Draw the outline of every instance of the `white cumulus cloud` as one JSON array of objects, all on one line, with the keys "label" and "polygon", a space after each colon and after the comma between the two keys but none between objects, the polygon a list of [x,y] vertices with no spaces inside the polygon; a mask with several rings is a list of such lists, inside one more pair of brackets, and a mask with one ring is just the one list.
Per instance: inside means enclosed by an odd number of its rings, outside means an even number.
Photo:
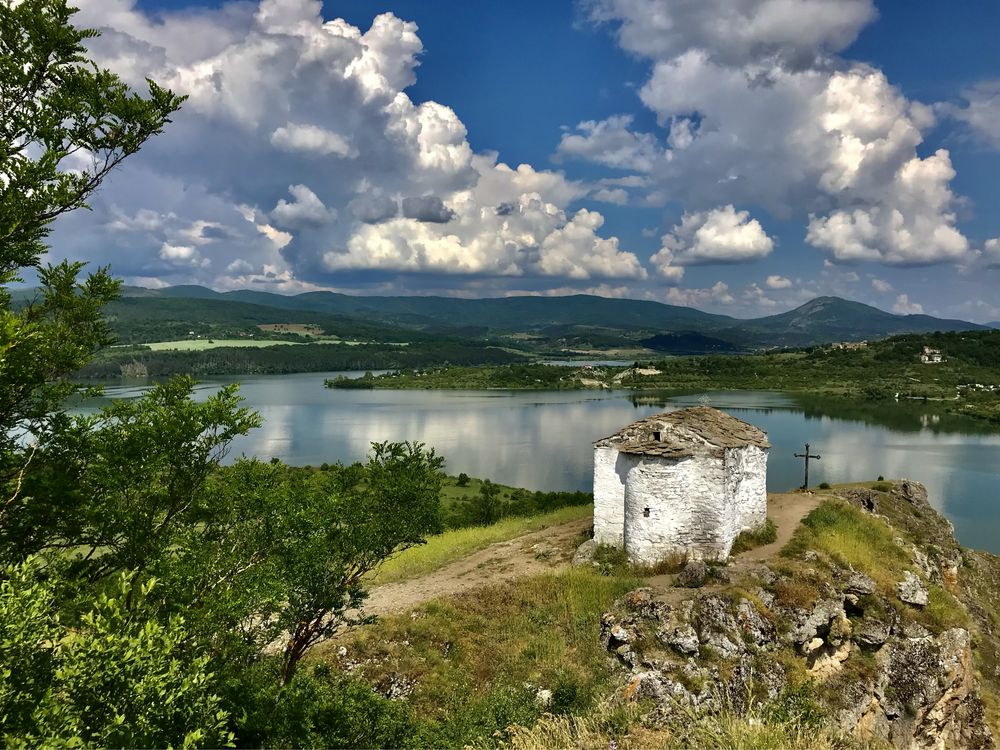
[{"label": "white cumulus cloud", "polygon": [[661,238],[661,248],[651,259],[652,264],[663,274],[669,276],[671,268],[678,266],[708,264],[739,263],[765,258],[773,249],[774,243],[757,220],[751,218],[748,211],[737,211],[731,204],[707,211],[684,214],[682,221]]},{"label": "white cumulus cloud", "polygon": [[[964,262],[971,249],[958,224],[951,157],[943,148],[924,157],[918,150],[935,121],[934,108],[907,98],[878,68],[837,57],[877,15],[870,0],[592,0],[587,4],[593,20],[610,26],[623,49],[648,59],[652,70],[639,96],[669,135],[655,159],[638,160],[650,182],[646,201],[682,200],[688,212],[701,212],[723,203],[760,206],[778,218],[802,220],[807,242],[839,261],[868,261],[894,265]],[[602,121],[586,121],[569,135],[572,155],[611,167],[604,150],[611,139],[621,147],[610,152],[632,154],[640,144],[661,142],[654,133],[635,133],[630,118],[615,116]],[[966,94],[968,103],[961,114],[968,122],[989,123],[993,106],[992,88],[985,86]]]},{"label": "white cumulus cloud", "polygon": [[336,133],[317,126],[289,123],[273,131],[270,140],[271,144],[280,149],[295,151],[311,152],[321,155],[331,155],[345,157],[352,154],[352,149],[346,140]]},{"label": "white cumulus cloud", "polygon": [[727,284],[720,281],[707,288],[691,288],[671,287],[666,290],[666,301],[671,304],[689,307],[724,306],[732,305],[735,300]]},{"label": "white cumulus cloud", "polygon": [[924,310],[922,305],[918,303],[910,301],[907,293],[898,295],[892,308],[893,313],[904,315],[919,314],[923,314]]},{"label": "white cumulus cloud", "polygon": [[478,283],[484,276],[593,287],[593,279],[643,279],[647,273],[636,255],[602,232],[604,216],[570,204],[600,189],[598,199],[617,204],[626,200],[625,185],[595,187],[531,165],[505,165],[495,153],[473,153],[464,123],[446,103],[412,100],[406,90],[415,83],[422,44],[416,24],[384,12],[364,31],[341,19],[324,20],[318,0],[265,0],[227,3],[212,9],[147,12],[134,0],[79,0],[78,24],[99,28],[103,36],[88,42],[94,58],[140,87],[147,76],[189,97],[166,131],[126,163],[93,202],[97,222],[71,215],[57,225],[57,244],[68,256],[113,263],[114,271],[131,278],[162,276],[173,283],[192,282],[227,288],[239,283],[290,291],[321,286],[387,291],[426,288],[432,275],[449,274],[460,285]]},{"label": "white cumulus cloud", "polygon": [[792,280],[786,277],[779,275],[769,275],[767,278],[765,283],[768,289],[777,290],[790,288],[793,284]]}]

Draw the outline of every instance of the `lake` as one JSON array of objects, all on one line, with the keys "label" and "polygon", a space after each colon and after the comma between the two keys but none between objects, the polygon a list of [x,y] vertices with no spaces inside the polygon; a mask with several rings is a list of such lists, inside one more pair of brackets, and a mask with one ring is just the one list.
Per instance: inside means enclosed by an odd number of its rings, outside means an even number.
[{"label": "lake", "polygon": [[[803,462],[793,457],[808,441],[822,460],[810,462],[810,484],[908,477],[926,484],[932,504],[952,521],[962,544],[1000,553],[1000,434],[983,423],[933,412],[933,405],[884,403],[853,405],[768,392],[722,392],[679,396],[602,391],[401,391],[325,389],[322,381],[345,372],[239,378],[246,404],[262,413],[264,426],[235,442],[229,461],[242,454],[277,458],[296,465],[360,461],[373,441],[417,440],[435,448],[446,458],[449,474],[463,472],[506,484],[541,490],[591,490],[592,442],[635,420],[664,410],[706,403],[765,429],[773,446],[769,457],[768,486],[771,491],[782,491],[802,485]],[[144,390],[138,386],[109,385],[106,397],[134,397]],[[199,397],[205,397],[230,379],[218,378],[199,385]]]}]

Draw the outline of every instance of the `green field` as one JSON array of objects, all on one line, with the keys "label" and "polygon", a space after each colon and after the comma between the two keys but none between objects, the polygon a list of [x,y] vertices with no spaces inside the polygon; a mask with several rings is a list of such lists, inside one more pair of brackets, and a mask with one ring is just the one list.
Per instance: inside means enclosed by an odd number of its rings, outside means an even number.
[{"label": "green field", "polygon": [[[174,350],[179,351],[199,351],[223,347],[244,347],[259,348],[286,345],[301,345],[307,342],[300,342],[281,340],[253,339],[187,339],[181,340],[147,343],[143,345],[154,351]],[[363,342],[336,340],[315,340],[307,343],[356,345]]]}]

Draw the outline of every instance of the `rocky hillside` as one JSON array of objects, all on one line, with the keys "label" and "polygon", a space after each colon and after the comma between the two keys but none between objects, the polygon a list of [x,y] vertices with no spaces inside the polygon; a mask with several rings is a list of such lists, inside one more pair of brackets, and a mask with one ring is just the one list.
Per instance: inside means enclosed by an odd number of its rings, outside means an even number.
[{"label": "rocky hillside", "polygon": [[780,555],[754,563],[735,558],[727,567],[691,563],[678,576],[658,576],[622,597],[601,617],[600,639],[621,672],[617,699],[644,707],[642,724],[650,731],[666,731],[674,742],[702,745],[706,724],[751,715],[748,725],[793,719],[810,734],[803,746],[849,746],[915,748],[992,748],[1000,714],[1000,557],[960,548],[949,523],[929,505],[925,488],[911,481],[832,490],[806,518]]}]

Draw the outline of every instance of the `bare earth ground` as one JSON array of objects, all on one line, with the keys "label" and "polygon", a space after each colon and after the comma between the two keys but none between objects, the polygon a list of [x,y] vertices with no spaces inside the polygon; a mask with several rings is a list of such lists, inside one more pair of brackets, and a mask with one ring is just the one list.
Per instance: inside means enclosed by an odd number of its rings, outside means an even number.
[{"label": "bare earth ground", "polygon": [[[585,518],[525,534],[514,539],[494,544],[424,576],[385,585],[374,589],[366,602],[365,611],[370,614],[385,615],[408,610],[425,601],[458,594],[486,585],[566,567],[591,520]],[[803,518],[820,503],[820,496],[809,493],[784,493],[768,495],[768,516],[777,526],[777,539],[773,543],[747,551],[732,559],[737,568],[764,560],[776,554],[789,540]],[[672,585],[672,574],[649,578],[650,585],[661,590]]]},{"label": "bare earth ground", "polygon": [[[408,610],[427,600],[461,593],[484,585],[553,570],[565,566],[582,539],[581,534],[593,523],[589,517],[528,533],[510,540],[496,543],[424,576],[381,586],[372,591],[364,606],[365,613],[379,615]],[[542,544],[541,555],[531,548]]]}]

